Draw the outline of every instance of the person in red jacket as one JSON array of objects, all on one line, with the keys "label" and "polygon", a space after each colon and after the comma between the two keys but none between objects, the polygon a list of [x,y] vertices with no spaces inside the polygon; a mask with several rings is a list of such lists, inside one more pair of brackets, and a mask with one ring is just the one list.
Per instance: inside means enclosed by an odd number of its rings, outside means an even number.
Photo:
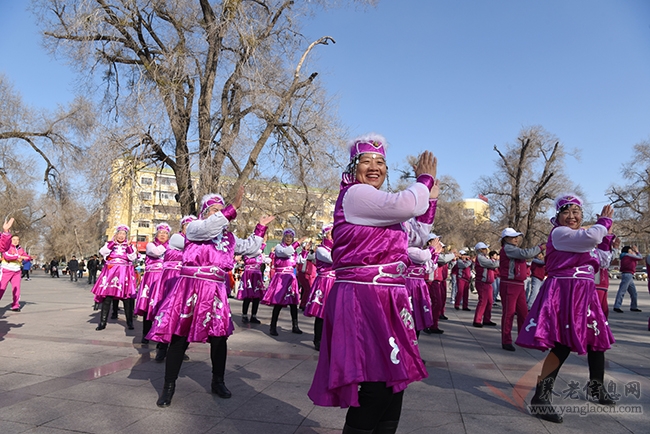
[{"label": "person in red jacket", "polygon": [[637,246],[624,246],[621,251],[620,258],[621,281],[616,296],[613,311],[619,313],[623,313],[621,307],[626,291],[630,293],[631,302],[630,307],[630,311],[635,312],[641,312],[641,309],[638,309],[637,304],[637,293],[634,281],[634,274],[636,270],[637,263],[643,259],[643,257],[639,252]]},{"label": "person in red jacket", "polygon": [[511,228],[507,228],[502,231],[499,272],[500,276],[500,295],[503,307],[502,318],[502,349],[509,351],[516,351],[512,343],[512,328],[515,314],[517,315],[518,333],[522,330],[528,311],[526,300],[524,282],[528,276],[527,260],[535,257],[546,248],[545,244],[526,249],[519,248],[522,234]]},{"label": "person in red jacket", "polygon": [[608,318],[609,311],[607,298],[609,283],[609,268],[613,255],[613,251],[620,247],[620,239],[618,238],[612,233],[610,227],[610,233],[604,237],[601,243],[597,246],[596,251],[599,257],[600,263],[600,267],[599,271],[595,273],[595,284],[599,301],[605,317]]}]

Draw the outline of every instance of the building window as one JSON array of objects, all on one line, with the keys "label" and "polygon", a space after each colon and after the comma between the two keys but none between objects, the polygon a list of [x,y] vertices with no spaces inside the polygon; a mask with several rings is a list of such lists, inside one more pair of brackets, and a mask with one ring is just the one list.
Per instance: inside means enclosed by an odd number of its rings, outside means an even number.
[{"label": "building window", "polygon": [[172,185],[176,185],[176,183],[175,178],[167,177],[158,177],[158,181],[160,185],[163,185],[167,186]]},{"label": "building window", "polygon": [[464,215],[468,217],[474,217],[475,215],[475,210],[470,208],[463,210]]},{"label": "building window", "polygon": [[150,222],[146,221],[142,221],[138,222],[138,227],[141,228],[149,228],[150,226]]},{"label": "building window", "polygon": [[140,242],[146,242],[147,240],[147,236],[145,235],[137,235],[137,241]]},{"label": "building window", "polygon": [[139,211],[142,214],[150,214],[152,211],[152,207],[150,206],[145,205],[141,205]]},{"label": "building window", "polygon": [[149,201],[152,200],[152,193],[150,192],[140,192],[140,199],[145,201]]},{"label": "building window", "polygon": [[149,177],[141,177],[140,183],[142,184],[140,185],[149,185],[147,186],[153,185],[153,178]]},{"label": "building window", "polygon": [[163,200],[167,200],[171,201],[175,200],[175,193],[171,192],[160,192],[160,199]]}]

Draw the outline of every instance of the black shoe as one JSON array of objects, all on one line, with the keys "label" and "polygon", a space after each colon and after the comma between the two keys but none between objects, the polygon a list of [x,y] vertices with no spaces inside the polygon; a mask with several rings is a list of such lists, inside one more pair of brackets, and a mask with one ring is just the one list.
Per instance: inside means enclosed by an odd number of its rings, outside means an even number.
[{"label": "black shoe", "polygon": [[613,311],[619,313],[623,313],[623,310],[619,308],[613,308]]},{"label": "black shoe", "polygon": [[320,341],[316,342],[314,342],[314,347],[316,351],[320,351]]},{"label": "black shoe", "polygon": [[474,322],[473,323],[473,327],[480,328],[484,327],[483,326],[483,324],[482,323]]},{"label": "black shoe", "polygon": [[272,336],[278,336],[277,328],[271,325],[269,334]]},{"label": "black shoe", "polygon": [[511,344],[502,344],[502,349],[509,351],[516,351],[515,347]]},{"label": "black shoe", "polygon": [[485,326],[496,326],[497,324],[495,322],[489,321],[484,321],[483,324]]},{"label": "black shoe", "polygon": [[430,328],[426,328],[422,330],[423,332],[427,334],[431,334],[432,333]]},{"label": "black shoe", "polygon": [[303,332],[299,329],[298,325],[296,325],[292,327],[292,333],[297,334],[303,334]]},{"label": "black shoe", "polygon": [[448,316],[447,318],[444,314],[441,314],[439,317],[440,320],[448,320]]},{"label": "black shoe", "polygon": [[118,315],[117,313],[113,313],[110,318],[113,319],[118,319]]},{"label": "black shoe", "polygon": [[536,390],[529,407],[531,414],[536,417],[555,423],[562,423],[563,421],[562,417],[558,414],[553,406],[551,401],[555,379],[552,377],[548,377],[542,380],[538,378],[538,382],[536,386]]},{"label": "black shoe", "polygon": [[157,402],[157,406],[162,407],[168,407],[171,403],[171,401],[175,391],[175,382],[171,382],[164,384],[162,393],[160,397]]},{"label": "black shoe", "polygon": [[149,344],[149,340],[144,337],[142,337],[141,342],[141,344]]},{"label": "black shoe", "polygon": [[167,347],[163,347],[165,348],[158,348],[156,354],[154,361],[161,364],[165,359],[167,354]]},{"label": "black shoe", "polygon": [[213,393],[217,394],[220,397],[226,399],[231,398],[232,394],[226,386],[223,380],[224,379],[215,380],[214,378],[211,385],[212,394]]},{"label": "black shoe", "polygon": [[433,329],[431,328],[429,329],[432,334],[443,334],[444,332],[443,330],[439,329]]},{"label": "black shoe", "polygon": [[601,381],[595,380],[590,380],[588,387],[589,389],[588,400],[590,399],[598,402],[603,405],[615,405],[616,401],[612,397],[606,390],[604,386]]},{"label": "black shoe", "polygon": [[456,311],[457,309],[457,311],[460,310],[460,307],[454,307]]},{"label": "black shoe", "polygon": [[254,316],[252,316],[249,321],[252,324],[261,324],[261,322]]},{"label": "black shoe", "polygon": [[631,308],[630,311],[635,312],[642,312],[642,310],[637,308]]},{"label": "black shoe", "polygon": [[106,327],[106,325],[98,325],[95,330],[98,331],[104,330]]},{"label": "black shoe", "polygon": [[464,308],[461,310],[466,311],[471,311],[471,309],[469,308]]},{"label": "black shoe", "polygon": [[183,361],[190,361],[190,357],[186,354],[184,354],[183,357]]},{"label": "black shoe", "polygon": [[248,316],[244,315],[243,317],[242,315],[242,320],[241,320],[243,324],[245,324],[249,323],[249,321]]},{"label": "black shoe", "polygon": [[11,308],[11,311],[15,312],[19,312],[22,310],[19,308]]}]

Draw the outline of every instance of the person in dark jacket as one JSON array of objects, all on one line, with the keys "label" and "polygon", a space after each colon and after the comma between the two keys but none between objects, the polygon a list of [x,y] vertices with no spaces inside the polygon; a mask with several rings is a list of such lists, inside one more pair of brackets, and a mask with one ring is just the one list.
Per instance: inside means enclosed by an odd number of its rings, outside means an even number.
[{"label": "person in dark jacket", "polygon": [[78,279],[79,263],[75,256],[73,255],[71,260],[68,263],[68,273],[70,277],[70,280],[73,281],[77,282]]}]

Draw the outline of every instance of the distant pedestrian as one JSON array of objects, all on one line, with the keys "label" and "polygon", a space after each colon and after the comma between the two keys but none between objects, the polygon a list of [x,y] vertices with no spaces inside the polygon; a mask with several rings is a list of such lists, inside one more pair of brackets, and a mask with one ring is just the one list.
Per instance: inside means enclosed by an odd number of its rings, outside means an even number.
[{"label": "distant pedestrian", "polygon": [[22,273],[21,278],[25,278],[28,282],[30,279],[30,271],[32,267],[32,263],[31,259],[25,259],[27,260],[23,260],[22,267]]},{"label": "distant pedestrian", "polygon": [[77,281],[78,279],[79,263],[76,257],[76,256],[73,255],[71,260],[68,263],[68,273],[70,277],[70,281],[78,282]]},{"label": "distant pedestrian", "polygon": [[88,285],[95,284],[95,283],[97,279],[97,272],[99,268],[99,261],[97,255],[93,255],[89,260],[87,264],[88,270]]}]

